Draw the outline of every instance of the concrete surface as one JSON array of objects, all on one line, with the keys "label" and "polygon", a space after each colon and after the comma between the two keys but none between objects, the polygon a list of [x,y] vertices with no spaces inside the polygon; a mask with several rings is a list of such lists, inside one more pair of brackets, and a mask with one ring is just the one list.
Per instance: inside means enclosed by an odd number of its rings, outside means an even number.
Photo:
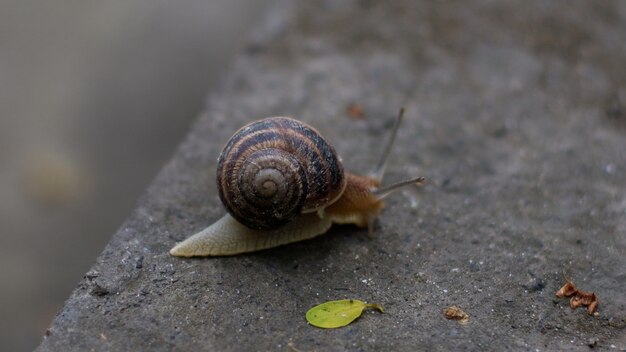
[{"label": "concrete surface", "polygon": [[[304,351],[355,350],[626,350],[626,70],[626,3],[617,1],[417,2],[407,0],[384,3],[369,1],[330,1],[277,8],[254,37],[175,155],[163,169],[122,228],[115,235],[59,313],[38,351],[95,350],[208,350],[231,351],[262,350]],[[349,170],[365,173],[373,168],[396,109],[403,104],[409,110],[390,164],[388,182],[419,174],[431,180],[423,190],[390,196],[372,240],[365,230],[338,226],[320,238],[253,254],[225,258],[183,259],[170,257],[167,252],[176,243],[224,215],[214,184],[215,161],[223,143],[241,124],[260,117],[289,114],[315,125],[336,146]],[[307,325],[303,315],[314,304],[341,298],[355,298],[384,305],[385,314],[369,312],[346,328],[325,331]],[[596,292],[600,301],[598,317],[573,309],[553,295],[563,283],[563,271],[583,290]],[[444,319],[442,309],[456,304],[471,316],[468,325]],[[356,102],[365,111],[362,119],[349,118],[345,107]]]}]

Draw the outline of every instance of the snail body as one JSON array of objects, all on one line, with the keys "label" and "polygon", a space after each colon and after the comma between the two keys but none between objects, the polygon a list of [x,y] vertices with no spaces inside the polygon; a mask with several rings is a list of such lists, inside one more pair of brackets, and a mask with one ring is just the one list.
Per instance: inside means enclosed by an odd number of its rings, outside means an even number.
[{"label": "snail body", "polygon": [[[333,224],[353,224],[359,227],[368,227],[371,235],[373,222],[378,217],[383,205],[382,198],[391,191],[407,184],[422,184],[424,179],[418,178],[380,190],[382,170],[374,177],[357,175],[345,171],[339,157],[332,146],[313,127],[294,119],[286,117],[271,117],[250,123],[236,132],[226,144],[218,159],[216,179],[220,198],[228,212],[223,218],[180,243],[170,250],[170,255],[183,257],[232,255],[266,249],[315,237],[326,232]],[[388,150],[393,142],[402,114],[401,110]]]}]

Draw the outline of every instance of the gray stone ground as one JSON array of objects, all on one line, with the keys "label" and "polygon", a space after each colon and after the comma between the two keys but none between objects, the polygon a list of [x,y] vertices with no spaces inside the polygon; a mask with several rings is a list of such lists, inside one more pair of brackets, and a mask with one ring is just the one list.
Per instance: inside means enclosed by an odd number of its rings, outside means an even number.
[{"label": "gray stone ground", "polygon": [[[224,351],[267,350],[575,350],[626,350],[626,90],[626,3],[617,1],[417,2],[407,0],[390,3],[367,1],[338,1],[282,7],[272,14],[239,59],[170,163],[163,169],[129,218],[87,273],[54,322],[38,351],[67,350],[217,350]],[[220,148],[237,127],[251,120],[272,115],[293,115],[316,126],[336,146],[349,170],[365,173],[373,168],[396,109],[403,104],[409,110],[389,167],[388,183],[410,175],[425,175],[431,183],[420,191],[390,196],[371,241],[364,230],[348,226],[337,227],[319,238],[258,253],[227,258],[181,259],[168,256],[169,247],[224,215],[212,177]],[[303,315],[312,305],[340,298],[356,298],[384,305],[386,313],[369,312],[346,328],[324,331],[307,325]],[[583,290],[595,291],[600,300],[598,317],[571,308],[553,295],[563,283],[563,271]],[[472,317],[466,326],[444,319],[441,310],[456,303]],[[345,110],[350,103],[360,104],[366,113],[362,121],[348,117]]]}]

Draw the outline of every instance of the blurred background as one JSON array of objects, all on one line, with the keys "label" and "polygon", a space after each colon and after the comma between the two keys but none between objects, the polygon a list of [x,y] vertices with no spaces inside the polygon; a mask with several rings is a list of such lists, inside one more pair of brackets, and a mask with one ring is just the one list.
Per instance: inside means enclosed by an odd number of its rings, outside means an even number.
[{"label": "blurred background", "polygon": [[0,351],[31,350],[37,346],[53,317],[113,234],[133,209],[134,203],[171,155],[189,127],[203,107],[204,99],[246,40],[251,28],[259,23],[270,0],[228,0],[136,1],[114,0],[104,2],[69,0],[58,2],[23,0],[0,0]]}]

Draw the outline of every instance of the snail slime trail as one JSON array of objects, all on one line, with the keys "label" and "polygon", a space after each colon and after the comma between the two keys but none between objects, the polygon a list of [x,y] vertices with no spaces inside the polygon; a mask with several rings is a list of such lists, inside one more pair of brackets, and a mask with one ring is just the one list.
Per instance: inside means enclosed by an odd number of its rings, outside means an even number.
[{"label": "snail slime trail", "polygon": [[249,123],[237,131],[227,142],[218,159],[216,179],[220,199],[228,212],[225,216],[205,229],[191,236],[170,250],[170,255],[183,257],[202,256],[225,256],[257,251],[312,238],[326,232],[334,224],[351,224],[368,229],[370,237],[373,233],[373,225],[383,206],[382,198],[399,189],[411,185],[422,185],[426,182],[422,176],[381,188],[382,179],[405,109],[401,108],[399,112],[381,160],[371,177],[346,172],[333,146],[326,141],[315,128],[289,117],[271,117]]}]

